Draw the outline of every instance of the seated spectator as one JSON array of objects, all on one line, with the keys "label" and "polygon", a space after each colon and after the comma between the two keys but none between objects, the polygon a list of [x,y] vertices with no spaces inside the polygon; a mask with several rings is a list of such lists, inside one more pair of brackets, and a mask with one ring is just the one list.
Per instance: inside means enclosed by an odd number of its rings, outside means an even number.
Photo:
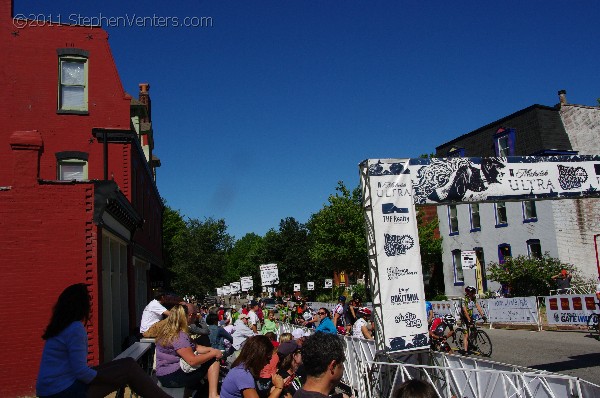
[{"label": "seated spectator", "polygon": [[291,333],[285,332],[286,333],[281,333],[281,335],[279,337],[279,343],[281,344],[285,342],[294,340],[293,336]]},{"label": "seated spectator", "polygon": [[[223,352],[225,357],[226,357],[232,354],[234,350],[232,345],[233,343],[233,338],[230,333],[227,332],[224,327],[218,326],[218,316],[215,314],[209,314],[206,320],[210,332],[209,336],[210,342],[210,346]],[[225,340],[229,341],[230,343],[229,349],[226,349],[225,344]]]},{"label": "seated spectator", "polygon": [[[171,310],[167,322],[156,338],[156,375],[163,386],[171,388],[184,387],[188,390],[196,390],[202,387],[204,376],[208,378],[209,398],[218,398],[217,388],[219,373],[219,364],[216,360],[222,357],[221,351],[209,347],[197,346],[191,341],[188,332],[188,323],[190,319],[186,306],[176,305]],[[187,364],[196,369],[188,373],[183,370],[180,364],[180,359],[184,360]]]},{"label": "seated spectator", "polygon": [[[231,369],[223,381],[220,393],[221,398],[254,398],[259,397],[256,384],[260,376],[260,372],[271,360],[274,355],[274,348],[271,341],[265,336],[261,335],[257,335],[248,339],[244,345],[238,357],[233,363]],[[283,387],[283,378],[276,373],[272,377],[272,386],[269,392],[268,398],[276,398],[280,397]]]},{"label": "seated spectator", "polygon": [[91,304],[86,284],[80,283],[69,286],[60,294],[54,307],[50,321],[42,337],[45,341],[41,362],[36,384],[36,393],[40,398],[103,397],[127,385],[137,394],[146,397],[168,398],[170,396],[163,392],[132,358],[127,358],[111,361],[92,368],[87,366],[88,340],[85,326],[89,320]]},{"label": "seated spectator", "polygon": [[430,383],[420,380],[413,379],[405,382],[400,385],[394,392],[392,396],[394,398],[437,398],[438,395],[435,389]]},{"label": "seated spectator", "polygon": [[169,315],[169,311],[165,308],[164,304],[167,298],[166,294],[162,291],[159,290],[155,295],[155,297],[144,309],[142,315],[140,326],[140,333],[145,337],[152,337],[156,336],[156,332],[152,331],[151,336],[146,334],[150,327],[161,320]]},{"label": "seated spectator", "polygon": [[307,331],[302,330],[304,329],[297,328],[292,331],[292,335],[294,340],[298,345],[302,346],[304,341],[306,337],[310,336],[310,333]]},{"label": "seated spectator", "polygon": [[229,358],[233,360],[239,353],[243,345],[247,339],[255,335],[248,325],[249,316],[245,314],[241,314],[238,320],[234,326],[235,330],[232,335],[233,339],[233,347],[235,351]]},{"label": "seated spectator", "polygon": [[301,347],[294,341],[289,341],[284,343],[280,344],[277,353],[279,357],[279,367],[278,374],[284,379],[284,386],[282,396],[286,398],[291,398],[302,386],[304,379],[298,372],[302,362]]},{"label": "seated spectator", "polygon": [[336,335],[319,332],[307,338],[301,349],[302,355],[302,362],[307,376],[306,381],[300,390],[294,394],[294,398],[327,398],[334,390],[342,378],[344,370],[343,363],[345,361],[344,348],[344,342],[342,338]]},{"label": "seated spectator", "polygon": [[320,307],[317,313],[317,317],[319,317],[319,323],[315,331],[317,332],[321,332],[333,334],[337,334],[337,331],[330,317],[330,312],[325,307]]},{"label": "seated spectator", "polygon": [[271,332],[276,333],[278,330],[278,326],[276,322],[275,321],[275,314],[273,310],[269,310],[268,313],[267,319],[264,320],[264,324],[261,330],[261,334],[266,334],[267,332]]}]

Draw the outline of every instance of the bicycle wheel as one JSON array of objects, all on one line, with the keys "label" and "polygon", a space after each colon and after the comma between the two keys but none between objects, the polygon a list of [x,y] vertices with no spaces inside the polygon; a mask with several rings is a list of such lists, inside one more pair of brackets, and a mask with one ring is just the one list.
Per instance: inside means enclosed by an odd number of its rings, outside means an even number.
[{"label": "bicycle wheel", "polygon": [[464,329],[460,328],[455,328],[455,333],[452,337],[451,342],[452,340],[452,350],[454,351],[458,351],[463,349],[463,337]]},{"label": "bicycle wheel", "polygon": [[594,313],[589,316],[587,324],[591,336],[599,340],[600,336],[600,329],[599,316],[600,314]]},{"label": "bicycle wheel", "polygon": [[478,352],[481,356],[490,357],[492,353],[492,343],[490,338],[485,331],[481,330],[477,330],[476,335],[472,342],[474,350]]}]

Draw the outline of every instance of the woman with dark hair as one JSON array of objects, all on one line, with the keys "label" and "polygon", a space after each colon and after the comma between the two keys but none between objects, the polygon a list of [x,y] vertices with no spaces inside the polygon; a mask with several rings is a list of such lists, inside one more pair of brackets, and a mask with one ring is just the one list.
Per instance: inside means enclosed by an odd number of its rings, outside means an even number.
[{"label": "woman with dark hair", "polygon": [[[184,387],[188,390],[198,390],[202,387],[205,376],[208,380],[208,398],[218,398],[218,389],[219,363],[214,360],[222,358],[222,352],[214,348],[196,345],[191,341],[188,330],[188,324],[193,314],[188,314],[187,306],[178,304],[172,308],[165,324],[160,330],[156,339],[156,375],[163,386],[171,388]],[[184,371],[181,366],[181,359],[193,368],[190,372]]]},{"label": "woman with dark hair", "polygon": [[334,325],[330,317],[330,313],[328,309],[321,307],[317,312],[317,316],[319,319],[319,323],[314,332],[322,332],[326,333],[337,334],[337,330]]},{"label": "woman with dark hair", "polygon": [[225,340],[226,340],[233,344],[233,337],[222,327],[218,325],[218,314],[208,314],[206,318],[206,323],[208,324],[209,334],[210,343],[212,348],[218,349],[223,352],[223,356],[226,357],[232,354],[234,351],[233,347],[230,345],[228,349],[225,348]]},{"label": "woman with dark hair", "polygon": [[157,386],[132,358],[117,359],[90,369],[87,364],[88,346],[88,340],[85,326],[89,320],[91,303],[86,284],[80,283],[67,287],[60,295],[53,309],[52,317],[42,337],[46,341],[44,348],[36,385],[36,392],[39,397],[58,398],[103,397],[127,385],[140,396],[164,398],[170,397]]},{"label": "woman with dark hair", "polygon": [[300,390],[305,378],[299,374],[298,371],[302,363],[301,347],[294,341],[290,341],[280,345],[277,353],[279,356],[280,361],[278,373],[284,380],[284,387],[282,393],[282,397],[287,398],[292,398],[296,391]]},{"label": "woman with dark hair", "polygon": [[[272,342],[265,335],[257,335],[246,340],[239,355],[232,364],[231,368],[223,382],[220,393],[220,398],[257,398],[259,397],[255,382],[260,378],[260,372],[270,361],[275,352]],[[268,396],[270,398],[276,398],[280,397],[283,387],[283,380],[281,376],[276,373],[272,375],[272,382],[273,386]]]}]

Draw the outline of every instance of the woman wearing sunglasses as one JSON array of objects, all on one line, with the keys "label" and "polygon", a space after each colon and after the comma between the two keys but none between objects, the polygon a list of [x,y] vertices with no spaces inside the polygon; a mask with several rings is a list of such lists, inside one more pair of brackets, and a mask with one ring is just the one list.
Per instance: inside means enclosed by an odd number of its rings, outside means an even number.
[{"label": "woman wearing sunglasses", "polygon": [[329,311],[325,308],[320,308],[317,313],[317,317],[319,318],[319,324],[315,331],[317,332],[321,332],[333,334],[337,334],[337,331],[334,325],[332,320],[331,320]]}]

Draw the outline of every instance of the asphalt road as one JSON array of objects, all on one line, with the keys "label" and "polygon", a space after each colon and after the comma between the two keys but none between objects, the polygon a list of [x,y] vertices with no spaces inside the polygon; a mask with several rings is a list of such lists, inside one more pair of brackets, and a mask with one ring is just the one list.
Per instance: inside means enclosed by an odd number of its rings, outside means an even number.
[{"label": "asphalt road", "polygon": [[533,368],[566,375],[575,376],[600,386],[600,341],[593,338],[585,331],[535,331],[496,329],[483,329],[491,336],[493,347],[493,351],[490,360]]}]

